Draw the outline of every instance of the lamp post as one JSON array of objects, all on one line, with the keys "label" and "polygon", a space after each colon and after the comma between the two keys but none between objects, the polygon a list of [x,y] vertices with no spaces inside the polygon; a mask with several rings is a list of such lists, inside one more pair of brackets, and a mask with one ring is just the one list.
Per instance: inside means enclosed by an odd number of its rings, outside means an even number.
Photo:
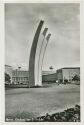
[{"label": "lamp post", "polygon": [[19,71],[21,68],[22,67],[18,67]]},{"label": "lamp post", "polygon": [[[18,83],[20,83],[20,76],[18,73],[18,78]],[[18,67],[19,71],[18,72],[19,74],[19,72],[21,68],[20,66]]]}]

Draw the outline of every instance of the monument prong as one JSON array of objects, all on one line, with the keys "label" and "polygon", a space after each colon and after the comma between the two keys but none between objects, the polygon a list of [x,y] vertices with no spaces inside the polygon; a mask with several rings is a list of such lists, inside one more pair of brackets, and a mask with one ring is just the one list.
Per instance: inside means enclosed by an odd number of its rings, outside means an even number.
[{"label": "monument prong", "polygon": [[44,38],[45,37],[48,30],[48,28],[45,28],[42,34],[43,34]]},{"label": "monument prong", "polygon": [[41,20],[36,31],[33,41],[30,54],[29,63],[29,86],[35,86],[35,76],[34,72],[35,66],[35,57],[37,45],[40,33],[44,22],[45,21]]},{"label": "monument prong", "polygon": [[49,33],[46,38],[47,41],[49,41],[51,34]]},{"label": "monument prong", "polygon": [[39,62],[40,63],[39,68],[39,82],[42,82],[42,67],[45,53],[47,47],[51,34],[48,34],[46,38],[45,39],[45,40],[41,49],[41,54]]}]

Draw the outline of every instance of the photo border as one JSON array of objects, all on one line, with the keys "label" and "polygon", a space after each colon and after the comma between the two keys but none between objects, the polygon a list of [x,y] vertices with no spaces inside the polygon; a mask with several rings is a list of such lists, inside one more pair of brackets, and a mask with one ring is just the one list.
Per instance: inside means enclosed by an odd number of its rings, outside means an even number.
[{"label": "photo border", "polygon": [[[1,107],[0,112],[1,110],[0,115],[0,123],[4,125],[6,124],[9,125],[18,125],[16,124],[22,125],[26,124],[33,125],[31,124],[40,125],[38,124],[43,125],[47,125],[45,124],[52,125],[83,125],[84,121],[84,95],[83,97],[84,93],[84,82],[83,84],[84,80],[84,59],[83,55],[84,51],[84,28],[83,30],[84,24],[84,4],[83,0],[76,0],[78,1],[74,0],[31,0],[33,1],[29,0],[14,0],[16,1],[12,0],[1,0],[0,7],[0,55],[1,53],[0,58],[0,109]],[[81,78],[80,76],[81,81],[80,92],[81,114],[81,122],[69,122],[71,123],[67,122],[5,122],[5,93],[4,86],[5,88],[4,83],[4,74],[5,70],[4,72],[5,58],[5,19],[4,4],[7,3],[80,3],[80,70]]]}]

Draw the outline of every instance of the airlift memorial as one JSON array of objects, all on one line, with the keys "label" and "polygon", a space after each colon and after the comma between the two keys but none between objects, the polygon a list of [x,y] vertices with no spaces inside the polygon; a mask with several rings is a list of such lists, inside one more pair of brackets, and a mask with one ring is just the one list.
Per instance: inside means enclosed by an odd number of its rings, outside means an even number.
[{"label": "airlift memorial", "polygon": [[[82,112],[80,109],[82,108],[81,101],[82,101],[80,96],[81,86],[80,75],[81,77],[80,70],[80,55],[80,3],[52,3],[47,3],[5,3],[4,7],[5,19],[4,17],[5,25],[5,66],[1,65],[2,69],[1,86],[1,122],[3,123],[12,124],[6,122],[16,122],[15,125],[19,122],[23,124],[26,122],[31,122],[36,124],[40,122],[44,124],[51,122],[51,124],[55,124],[54,121],[61,125],[62,123],[69,122],[68,124],[75,122],[83,122],[82,116]],[[3,46],[3,39],[2,44]],[[3,12],[3,6],[2,9]],[[35,26],[35,32],[34,30]],[[52,34],[52,39],[51,37]],[[33,29],[33,33],[32,32]]]},{"label": "airlift memorial", "polygon": [[42,34],[42,32],[41,31],[44,23],[45,22],[41,20],[36,31],[33,41],[30,53],[29,64],[29,85],[30,87],[35,86],[42,86],[42,66],[45,53],[47,45],[51,35],[50,33],[47,35],[46,36],[48,29],[49,28],[45,28]]}]

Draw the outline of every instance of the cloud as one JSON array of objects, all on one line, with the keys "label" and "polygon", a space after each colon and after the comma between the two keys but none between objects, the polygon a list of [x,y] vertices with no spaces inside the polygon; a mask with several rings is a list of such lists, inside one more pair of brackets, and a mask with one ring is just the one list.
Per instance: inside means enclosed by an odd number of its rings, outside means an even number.
[{"label": "cloud", "polygon": [[13,63],[17,65],[25,64],[26,66],[24,67],[28,66],[28,62],[33,38],[38,24],[40,19],[44,19],[45,23],[43,27],[48,27],[49,29],[49,31],[52,35],[46,51],[43,65],[43,69],[48,69],[50,65],[52,65],[56,68],[63,66],[75,65],[79,65],[80,63],[80,24],[80,13],[79,4],[77,3],[68,3],[44,4],[40,4],[36,3],[28,4],[26,3],[22,4],[16,3],[18,4],[13,3],[10,4],[6,3],[5,6],[5,34],[6,38],[5,39],[6,47],[5,56],[6,64],[12,65]]}]

